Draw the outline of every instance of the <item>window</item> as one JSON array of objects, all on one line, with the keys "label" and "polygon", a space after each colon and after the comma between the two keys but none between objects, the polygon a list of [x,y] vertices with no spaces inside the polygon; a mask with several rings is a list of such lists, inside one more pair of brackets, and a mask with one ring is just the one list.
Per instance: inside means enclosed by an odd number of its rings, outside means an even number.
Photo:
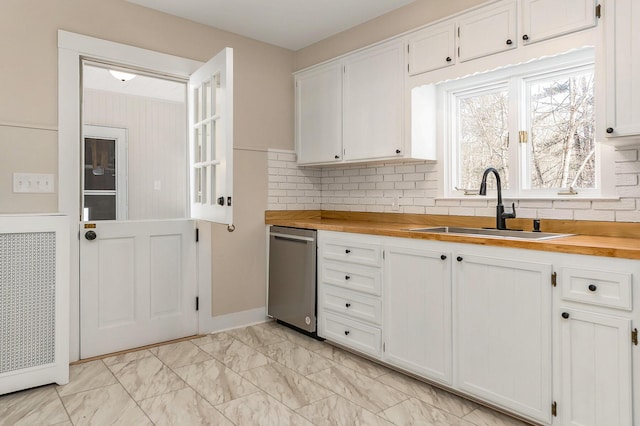
[{"label": "window", "polygon": [[598,195],[598,152],[595,140],[594,78],[593,49],[585,49],[579,52],[536,61],[438,85],[440,96],[445,106],[442,117],[446,146],[445,196],[453,196],[477,193],[484,170],[490,166],[500,172],[504,194],[514,197],[555,197],[559,195]]}]

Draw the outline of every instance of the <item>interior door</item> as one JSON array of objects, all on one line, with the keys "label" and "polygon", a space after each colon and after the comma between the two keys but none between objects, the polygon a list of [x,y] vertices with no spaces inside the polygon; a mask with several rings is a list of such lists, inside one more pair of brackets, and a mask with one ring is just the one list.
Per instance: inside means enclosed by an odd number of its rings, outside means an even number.
[{"label": "interior door", "polygon": [[[96,215],[97,211],[89,212],[80,223],[80,358],[86,358],[196,334],[198,330],[195,218],[232,224],[232,116],[226,112],[232,112],[232,50],[227,48],[193,74],[192,83],[173,81],[182,87],[182,110],[175,99],[162,99],[156,103],[135,91],[132,82],[126,81],[133,92],[132,97],[122,88],[112,88],[113,96],[101,89],[93,90],[83,85],[83,122],[104,125],[116,122],[128,132],[128,165],[115,163],[109,154],[84,155],[83,175],[105,173],[107,166],[114,175],[127,175],[115,192],[126,189],[126,212],[113,217]],[[165,81],[155,81],[144,84],[157,94],[165,90]],[[83,179],[82,198],[84,207],[91,202],[92,191],[84,192],[88,180]],[[139,83],[149,79],[165,80],[145,74],[134,77]],[[181,89],[169,88],[174,97]],[[88,69],[82,72],[89,79],[92,70]]]},{"label": "interior door", "polygon": [[95,221],[82,223],[80,236],[81,264],[80,276],[81,288],[81,359],[197,334],[196,287],[196,255],[194,222],[186,219],[170,220],[128,221]]}]

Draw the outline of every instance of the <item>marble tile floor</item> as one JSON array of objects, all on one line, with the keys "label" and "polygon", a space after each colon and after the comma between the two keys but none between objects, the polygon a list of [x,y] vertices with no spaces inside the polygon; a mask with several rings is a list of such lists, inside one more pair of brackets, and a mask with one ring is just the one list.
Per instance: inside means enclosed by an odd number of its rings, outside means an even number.
[{"label": "marble tile floor", "polygon": [[51,385],[0,396],[0,425],[275,425],[404,425],[515,426],[524,423],[418,381],[325,343],[314,340],[273,322],[269,322],[181,342],[74,365],[70,369],[70,383],[63,386]]}]

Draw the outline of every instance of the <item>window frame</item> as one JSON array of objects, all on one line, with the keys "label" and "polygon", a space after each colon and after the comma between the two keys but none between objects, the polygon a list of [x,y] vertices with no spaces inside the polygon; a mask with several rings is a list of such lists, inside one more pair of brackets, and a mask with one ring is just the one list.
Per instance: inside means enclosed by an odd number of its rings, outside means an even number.
[{"label": "window frame", "polygon": [[[569,188],[539,189],[525,188],[526,172],[528,165],[524,167],[524,157],[528,156],[529,144],[519,144],[517,138],[519,129],[530,131],[530,118],[526,117],[529,107],[525,105],[527,97],[525,91],[527,82],[544,79],[555,75],[560,76],[587,69],[597,72],[596,55],[594,47],[588,47],[551,57],[546,57],[520,64],[500,68],[437,84],[437,99],[440,106],[437,119],[442,163],[440,169],[442,180],[439,195],[444,198],[474,198],[477,194],[468,190],[474,190],[478,188],[462,188],[456,190],[459,145],[456,138],[457,120],[455,115],[459,97],[473,93],[480,93],[484,90],[506,83],[509,88],[509,135],[510,139],[509,162],[509,189],[503,189],[503,196],[512,199],[586,199],[611,198],[609,194],[613,193],[613,177],[603,174],[603,164],[614,165],[610,153],[596,138],[596,164],[595,189],[578,189],[578,194],[568,194]],[[595,109],[599,108],[597,95],[599,91],[594,86],[594,97]],[[595,80],[597,85],[598,80],[596,75]]]}]

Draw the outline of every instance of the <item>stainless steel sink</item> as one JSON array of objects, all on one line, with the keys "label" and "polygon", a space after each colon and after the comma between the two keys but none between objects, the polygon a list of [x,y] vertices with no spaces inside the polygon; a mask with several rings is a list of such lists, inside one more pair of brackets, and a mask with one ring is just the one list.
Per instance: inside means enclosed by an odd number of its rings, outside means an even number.
[{"label": "stainless steel sink", "polygon": [[443,227],[415,228],[408,229],[409,231],[442,234],[449,234],[473,236],[488,238],[504,238],[530,240],[545,240],[570,236],[574,234],[565,234],[538,232],[511,230],[507,230],[476,228],[449,227]]}]

